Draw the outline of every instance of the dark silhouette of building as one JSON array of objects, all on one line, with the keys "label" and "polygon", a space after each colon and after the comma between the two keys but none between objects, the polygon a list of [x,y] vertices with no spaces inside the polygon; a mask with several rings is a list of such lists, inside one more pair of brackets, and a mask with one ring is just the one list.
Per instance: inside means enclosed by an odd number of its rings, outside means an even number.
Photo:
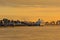
[{"label": "dark silhouette of building", "polygon": [[35,25],[38,26],[40,26],[41,22],[41,20],[39,18],[38,21],[36,21]]},{"label": "dark silhouette of building", "polygon": [[49,23],[51,24],[49,25],[55,25],[55,21],[53,21]]},{"label": "dark silhouette of building", "polygon": [[40,26],[41,22],[41,20],[39,18],[38,21],[34,22],[29,22],[21,21],[17,20],[17,21],[6,19],[8,18],[3,18],[3,20],[0,20],[0,26]]},{"label": "dark silhouette of building", "polygon": [[60,25],[60,20],[58,20],[57,22],[56,20],[56,25]]},{"label": "dark silhouette of building", "polygon": [[10,22],[11,21],[5,18],[1,21],[3,21],[3,25],[5,26],[9,26],[8,25]]},{"label": "dark silhouette of building", "polygon": [[3,22],[4,21],[0,20],[0,26],[3,26]]},{"label": "dark silhouette of building", "polygon": [[49,22],[45,22],[45,25],[49,25]]}]

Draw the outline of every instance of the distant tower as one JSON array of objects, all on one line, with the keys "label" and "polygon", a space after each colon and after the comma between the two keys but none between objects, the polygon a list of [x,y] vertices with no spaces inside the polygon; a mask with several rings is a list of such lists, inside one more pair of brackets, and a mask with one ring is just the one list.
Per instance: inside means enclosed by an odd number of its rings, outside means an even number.
[{"label": "distant tower", "polygon": [[36,23],[37,26],[40,26],[41,22],[41,20],[39,18],[38,21]]}]

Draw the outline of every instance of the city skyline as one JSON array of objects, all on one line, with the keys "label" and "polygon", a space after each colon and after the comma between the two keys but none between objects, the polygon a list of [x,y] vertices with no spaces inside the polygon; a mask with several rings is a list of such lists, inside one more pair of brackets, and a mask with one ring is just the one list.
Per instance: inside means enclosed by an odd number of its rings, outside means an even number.
[{"label": "city skyline", "polygon": [[3,18],[1,19],[0,20],[0,26],[6,26],[4,27],[9,26],[42,26],[51,25],[49,26],[56,25],[54,26],[59,25],[60,25],[60,20],[48,22],[48,21],[45,22],[40,19],[38,19],[38,20],[34,22],[28,21],[16,20],[11,19],[13,20],[11,20],[7,18]]}]

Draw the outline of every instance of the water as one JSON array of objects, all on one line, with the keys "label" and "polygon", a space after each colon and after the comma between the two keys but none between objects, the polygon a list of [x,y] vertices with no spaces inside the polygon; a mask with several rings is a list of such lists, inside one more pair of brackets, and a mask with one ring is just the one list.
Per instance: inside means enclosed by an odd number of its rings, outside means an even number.
[{"label": "water", "polygon": [[45,26],[43,27],[10,27],[2,28],[4,27],[0,28],[0,40],[60,40],[60,26]]}]

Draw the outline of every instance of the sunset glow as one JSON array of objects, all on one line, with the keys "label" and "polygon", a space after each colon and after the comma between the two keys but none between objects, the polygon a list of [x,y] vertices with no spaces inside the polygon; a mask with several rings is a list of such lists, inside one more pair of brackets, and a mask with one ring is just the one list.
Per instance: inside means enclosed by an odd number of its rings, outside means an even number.
[{"label": "sunset glow", "polygon": [[19,0],[2,0],[4,1],[1,0],[0,3],[1,1],[0,6],[0,18],[4,18],[5,17],[11,19],[16,19],[23,20],[27,20],[34,21],[40,18],[41,19],[45,21],[51,21],[55,20],[53,21],[60,20],[60,4],[59,6],[60,2],[59,0],[55,1],[57,0],[30,0],[32,1],[24,0],[26,1],[22,0],[23,1]]}]

